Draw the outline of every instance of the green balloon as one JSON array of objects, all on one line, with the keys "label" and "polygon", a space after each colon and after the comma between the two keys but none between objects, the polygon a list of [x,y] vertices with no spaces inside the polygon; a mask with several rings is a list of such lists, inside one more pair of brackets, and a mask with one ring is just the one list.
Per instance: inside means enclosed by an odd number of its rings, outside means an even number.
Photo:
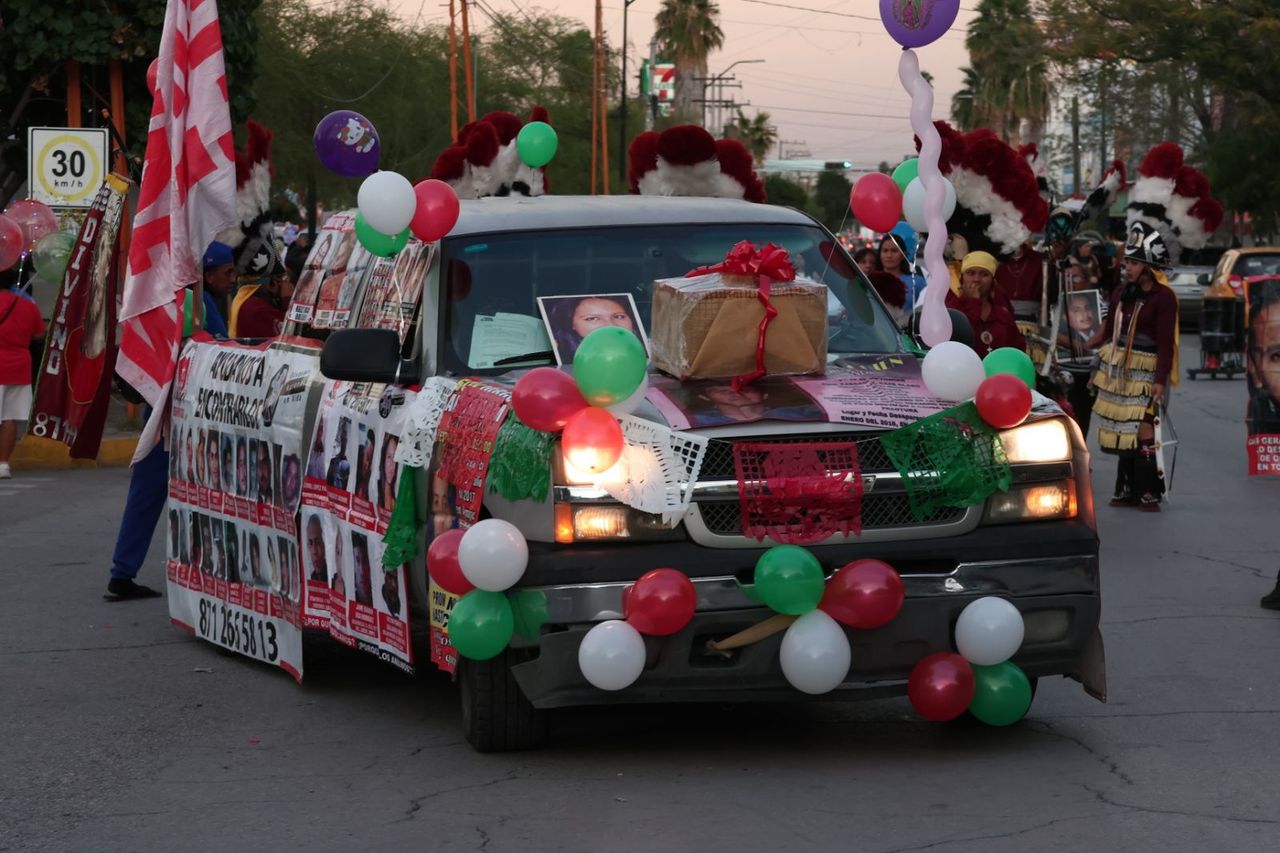
[{"label": "green balloon", "polygon": [[194,326],[194,294],[192,289],[189,287],[184,289],[183,320],[183,325],[182,338],[189,338],[193,334]]},{"label": "green balloon", "polygon": [[66,231],[56,231],[45,235],[34,246],[32,252],[32,261],[36,271],[44,280],[53,284],[60,285],[72,251],[76,242],[76,236]]},{"label": "green balloon", "polygon": [[647,356],[644,346],[633,332],[617,326],[603,326],[585,336],[572,358],[574,378],[579,389],[589,404],[601,407],[609,406],[627,399],[638,389],[644,380],[647,369]]},{"label": "green balloon", "polygon": [[540,168],[548,164],[555,156],[558,146],[558,138],[554,129],[545,122],[535,121],[527,124],[519,131],[516,140],[518,158],[526,165],[533,168]]},{"label": "green balloon", "polygon": [[898,186],[900,190],[904,192],[911,181],[918,177],[919,163],[918,158],[913,158],[905,161],[898,165],[892,173],[892,178]]},{"label": "green balloon", "polygon": [[355,223],[355,232],[358,240],[363,247],[373,255],[381,257],[392,257],[399,253],[407,244],[410,234],[409,227],[397,235],[386,235],[376,230],[364,220],[363,214],[357,212]]},{"label": "green balloon", "polygon": [[549,620],[548,602],[545,591],[532,589],[510,589],[506,593],[513,612],[515,632],[528,641],[536,641],[541,633],[541,629]]},{"label": "green balloon", "polygon": [[505,593],[473,589],[461,598],[455,605],[449,618],[447,629],[449,638],[459,654],[473,660],[484,660],[492,658],[503,652],[513,636],[514,626],[513,613]]},{"label": "green balloon", "polygon": [[968,710],[978,719],[991,726],[1008,726],[1021,720],[1028,712],[1032,699],[1031,683],[1023,670],[1010,661],[991,666],[972,665],[975,678],[975,693]]},{"label": "green balloon", "polygon": [[780,613],[792,615],[802,615],[816,609],[823,595],[825,582],[821,564],[807,549],[793,545],[780,545],[769,549],[758,560],[755,570],[755,591],[768,607]]},{"label": "green balloon", "polygon": [[1011,347],[1003,347],[992,351],[983,360],[984,371],[987,376],[992,376],[1000,374],[1012,374],[1023,380],[1028,387],[1035,390],[1036,372],[1035,367],[1029,356],[1021,350]]}]

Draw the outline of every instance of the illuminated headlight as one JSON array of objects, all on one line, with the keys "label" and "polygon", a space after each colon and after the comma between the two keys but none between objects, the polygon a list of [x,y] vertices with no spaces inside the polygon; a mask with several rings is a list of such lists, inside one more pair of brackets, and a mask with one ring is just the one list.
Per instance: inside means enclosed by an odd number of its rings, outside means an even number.
[{"label": "illuminated headlight", "polygon": [[634,540],[639,541],[655,541],[677,539],[683,535],[677,526],[669,526],[664,523],[661,515],[645,513],[623,505],[607,504],[582,504],[556,503],[555,508],[555,538],[557,543],[566,544],[577,542]]},{"label": "illuminated headlight", "polygon": [[1055,419],[1028,424],[1002,432],[1000,437],[1009,463],[1036,463],[1066,461],[1071,459],[1072,446],[1069,433],[1063,420]]},{"label": "illuminated headlight", "polygon": [[1078,512],[1074,480],[1064,480],[1055,482],[1015,487],[1006,492],[993,495],[989,500],[985,519],[986,523],[1006,523],[1024,521],[1036,521],[1073,518]]},{"label": "illuminated headlight", "polygon": [[579,486],[592,485],[599,479],[599,475],[588,473],[572,465],[567,455],[561,453],[557,455],[560,461],[560,469],[557,473],[557,482]]}]

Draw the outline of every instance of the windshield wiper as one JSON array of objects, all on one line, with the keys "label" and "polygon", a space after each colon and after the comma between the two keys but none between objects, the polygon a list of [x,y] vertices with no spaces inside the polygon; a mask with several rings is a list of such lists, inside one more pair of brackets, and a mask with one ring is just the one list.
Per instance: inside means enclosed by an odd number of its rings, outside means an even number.
[{"label": "windshield wiper", "polygon": [[540,351],[514,356],[506,357],[493,362],[493,367],[503,366],[507,365],[535,359],[554,361],[554,351]]}]

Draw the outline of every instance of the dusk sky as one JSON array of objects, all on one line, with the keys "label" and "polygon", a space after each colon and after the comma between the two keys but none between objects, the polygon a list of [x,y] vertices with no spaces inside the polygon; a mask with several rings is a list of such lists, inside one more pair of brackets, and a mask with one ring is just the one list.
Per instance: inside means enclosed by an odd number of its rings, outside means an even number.
[{"label": "dusk sky", "polygon": [[[857,0],[835,3],[819,0],[721,0],[720,7],[726,47],[710,56],[709,74],[719,74],[735,61],[764,59],[765,63],[738,65],[732,72],[744,88],[725,92],[751,104],[743,112],[768,111],[782,139],[801,142],[814,158],[850,160],[859,169],[873,169],[880,160],[895,162],[913,149],[909,120],[909,99],[896,78],[900,48],[881,27],[876,0]],[[969,61],[964,45],[964,31],[975,14],[972,3],[963,6],[955,23],[943,39],[917,50],[922,69],[934,75],[936,119],[948,117],[952,95],[961,87],[961,68]],[[630,92],[634,95],[640,59],[646,56],[660,0],[637,0],[630,6],[628,27]],[[590,28],[594,19],[594,0],[527,3],[517,0],[483,0],[495,12],[541,9],[580,20]],[[394,0],[394,4],[408,21],[420,14],[423,21],[447,24],[448,12],[437,0]],[[604,25],[610,44],[620,46],[622,35],[622,0],[605,0]],[[473,12],[472,24],[483,32],[489,23],[482,12]],[[783,7],[823,8],[834,15]]]}]

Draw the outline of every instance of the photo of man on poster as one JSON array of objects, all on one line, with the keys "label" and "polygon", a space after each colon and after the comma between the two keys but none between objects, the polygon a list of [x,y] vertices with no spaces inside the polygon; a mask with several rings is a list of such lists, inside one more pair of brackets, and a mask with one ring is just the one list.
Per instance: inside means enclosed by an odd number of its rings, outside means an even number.
[{"label": "photo of man on poster", "polygon": [[1248,281],[1247,371],[1249,390],[1248,435],[1280,435],[1280,277],[1265,278]]}]

